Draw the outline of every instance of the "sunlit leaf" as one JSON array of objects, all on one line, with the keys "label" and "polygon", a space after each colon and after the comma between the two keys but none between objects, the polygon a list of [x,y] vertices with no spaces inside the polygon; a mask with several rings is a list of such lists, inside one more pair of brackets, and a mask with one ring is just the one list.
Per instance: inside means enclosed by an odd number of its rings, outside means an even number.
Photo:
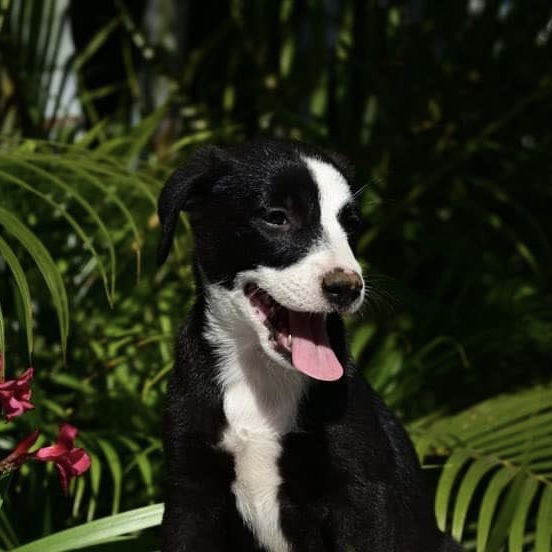
[{"label": "sunlit leaf", "polygon": [[53,301],[59,321],[61,344],[64,351],[66,350],[67,338],[69,331],[69,314],[68,301],[65,288],[60,274],[51,256],[39,239],[22,223],[12,214],[1,206],[0,208],[0,224],[22,244],[35,261],[41,273],[45,280]]},{"label": "sunlit leaf", "polygon": [[63,552],[112,541],[120,536],[160,525],[163,509],[162,503],[154,505],[136,509],[95,521],[60,532],[13,549],[15,552]]},{"label": "sunlit leaf", "polygon": [[[26,330],[28,352],[30,357],[33,350],[33,317],[31,296],[30,291],[24,271],[15,254],[9,245],[0,237],[0,256],[3,256],[11,270],[23,303],[24,318]],[[0,351],[5,351],[3,318],[0,322]],[[2,318],[2,314],[0,311],[0,318]]]}]

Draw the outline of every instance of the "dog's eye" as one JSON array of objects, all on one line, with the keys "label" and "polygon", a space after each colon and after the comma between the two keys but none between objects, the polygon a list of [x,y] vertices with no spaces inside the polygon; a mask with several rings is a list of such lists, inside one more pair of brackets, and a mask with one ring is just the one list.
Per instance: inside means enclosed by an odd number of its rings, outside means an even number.
[{"label": "dog's eye", "polygon": [[289,226],[290,222],[287,214],[284,210],[280,209],[272,209],[267,212],[262,217],[264,222],[271,226],[278,227],[285,227]]}]

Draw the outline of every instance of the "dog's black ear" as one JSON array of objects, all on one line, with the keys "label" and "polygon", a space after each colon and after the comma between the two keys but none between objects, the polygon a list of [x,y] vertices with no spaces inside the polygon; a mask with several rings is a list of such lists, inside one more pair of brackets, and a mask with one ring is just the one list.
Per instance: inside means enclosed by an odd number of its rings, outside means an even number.
[{"label": "dog's black ear", "polygon": [[161,235],[157,253],[157,261],[160,266],[166,259],[171,247],[178,218],[181,211],[191,212],[196,208],[200,207],[201,203],[207,199],[214,183],[222,176],[228,172],[230,164],[230,156],[225,150],[216,146],[206,146],[197,150],[186,164],[176,170],[170,177],[163,187],[158,202],[158,214],[161,226]]}]

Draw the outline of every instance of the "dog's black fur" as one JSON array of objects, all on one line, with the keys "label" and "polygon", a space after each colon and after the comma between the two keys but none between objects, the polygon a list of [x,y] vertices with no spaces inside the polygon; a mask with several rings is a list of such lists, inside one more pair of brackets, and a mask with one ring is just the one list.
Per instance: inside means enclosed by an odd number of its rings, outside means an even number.
[{"label": "dog's black fur", "polygon": [[[233,456],[218,446],[227,423],[223,409],[223,398],[216,372],[219,359],[204,334],[207,322],[204,286],[213,281],[230,288],[237,273],[260,264],[277,267],[293,263],[306,253],[316,231],[317,207],[312,181],[301,160],[302,154],[325,160],[349,178],[349,169],[341,157],[296,143],[273,141],[250,143],[233,151],[209,146],[198,151],[187,165],[175,172],[163,190],[158,204],[162,231],[158,258],[162,263],[168,254],[180,210],[188,211],[196,245],[197,300],[178,338],[175,364],[168,390],[164,442],[169,476],[163,527],[163,551],[168,552],[243,552],[267,550],[259,544],[238,511],[231,487],[235,477]],[[293,552],[331,552],[455,552],[461,549],[437,529],[430,498],[426,494],[421,470],[410,440],[401,425],[357,371],[348,353],[341,318],[335,313],[327,317],[328,332],[333,350],[345,369],[345,375],[335,383],[312,380],[299,408],[296,429],[282,436],[279,469],[282,481],[278,496],[281,529]],[[280,201],[290,193],[303,216],[302,231],[282,245],[281,238],[266,235],[252,222],[263,201]]]}]

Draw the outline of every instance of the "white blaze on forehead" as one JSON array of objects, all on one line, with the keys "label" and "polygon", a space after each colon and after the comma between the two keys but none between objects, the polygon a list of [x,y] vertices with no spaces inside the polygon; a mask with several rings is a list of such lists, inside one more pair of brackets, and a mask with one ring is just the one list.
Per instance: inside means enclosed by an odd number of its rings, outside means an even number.
[{"label": "white blaze on forehead", "polygon": [[353,197],[349,186],[343,175],[332,165],[323,161],[305,156],[304,160],[319,190],[320,204],[320,221],[323,231],[323,239],[335,259],[335,266],[361,273],[360,267],[348,243],[347,236],[338,219],[339,212],[348,203],[352,201]]},{"label": "white blaze on forehead", "polygon": [[314,158],[304,157],[303,159],[318,187],[320,198],[320,205],[322,224],[336,218],[341,208],[348,202],[352,200],[352,195],[348,184],[343,175],[334,167],[330,164]]}]

